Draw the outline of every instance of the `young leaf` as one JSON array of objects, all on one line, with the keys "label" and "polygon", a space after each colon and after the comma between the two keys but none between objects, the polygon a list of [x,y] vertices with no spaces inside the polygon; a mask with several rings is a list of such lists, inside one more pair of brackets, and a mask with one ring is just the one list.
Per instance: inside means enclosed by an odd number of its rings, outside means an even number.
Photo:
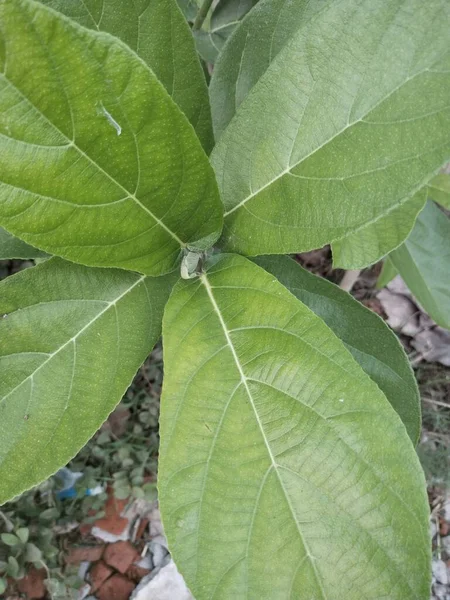
[{"label": "young leaf", "polygon": [[43,258],[47,256],[44,252],[42,252],[20,240],[8,232],[4,229],[0,227],[0,260],[11,259],[24,259]]},{"label": "young leaf", "polygon": [[1,594],[5,592],[7,587],[7,582],[4,577],[0,577],[0,592]]},{"label": "young leaf", "polygon": [[212,13],[208,26],[194,32],[197,48],[203,59],[214,64],[228,38],[246,14],[259,0],[221,0],[217,5]]},{"label": "young leaf", "polygon": [[32,0],[4,0],[0,5],[1,70],[0,139],[0,223],[23,240],[45,250],[83,264],[120,267],[154,275],[170,271],[179,259],[181,248],[187,245],[202,249],[211,245],[221,229],[222,209],[213,172],[192,128],[147,65],[119,40],[108,35],[87,30]]},{"label": "young leaf", "polygon": [[16,535],[9,533],[2,533],[0,537],[2,542],[7,545],[13,547],[19,545],[20,545],[21,541]]},{"label": "young leaf", "polygon": [[446,173],[441,173],[432,179],[428,184],[428,192],[431,198],[446,208],[450,210],[450,174]]},{"label": "young leaf", "polygon": [[318,315],[342,341],[362,368],[378,385],[401,418],[414,445],[418,442],[421,428],[421,418],[420,397],[416,381],[408,359],[397,337],[380,317],[335,285],[310,273],[289,257],[281,256],[259,257],[253,261],[272,274],[292,293]]},{"label": "young leaf", "polygon": [[[448,99],[450,92],[450,4],[445,0],[395,0],[375,3],[371,0],[340,0],[326,3],[311,19],[290,24],[290,37],[248,93],[213,151],[212,158],[226,212],[222,247],[249,255],[290,253],[319,247],[353,233],[386,217],[418,191],[450,156],[450,110]],[[280,26],[268,30],[264,9],[272,0],[263,0],[244,20],[242,27],[247,27],[249,44],[255,37],[278,40]],[[282,24],[287,21],[292,3],[285,3]],[[240,58],[245,62],[255,47],[251,45]],[[230,49],[233,65],[236,58]]]},{"label": "young leaf", "polygon": [[428,200],[425,208],[419,216],[413,231],[404,244],[388,256],[413,294],[427,313],[441,326],[450,329],[450,279],[448,275],[448,268],[450,257],[450,219],[435,205]]},{"label": "young leaf", "polygon": [[191,32],[175,0],[146,1],[137,3],[126,0],[105,0],[101,3],[89,5],[83,0],[39,0],[43,3],[62,13],[85,27],[99,31],[105,31],[121,39],[147,63],[194,127],[207,153],[211,152],[213,145],[213,138],[208,91],[203,71],[198,58]]},{"label": "young leaf", "polygon": [[120,400],[136,371],[155,343],[160,333],[162,309],[177,275],[152,278],[113,269],[95,269],[73,264],[55,258],[0,282],[0,375],[0,504],[45,479],[70,460],[95,432]]},{"label": "young leaf", "polygon": [[173,557],[197,600],[211,599],[302,598],[360,600],[367,597],[395,600],[429,600],[430,562],[427,502],[424,477],[405,427],[376,384],[365,374],[339,340],[324,323],[270,275],[241,256],[222,256],[200,279],[178,282],[166,307],[163,323],[165,374],[161,419],[161,454],[159,486],[163,523]]},{"label": "young leaf", "polygon": [[376,286],[379,289],[383,288],[395,278],[398,273],[397,269],[393,264],[391,260],[388,255],[383,263],[382,269],[377,281]]},{"label": "young leaf", "polygon": [[334,268],[353,269],[360,269],[377,262],[404,242],[413,229],[417,216],[424,207],[427,199],[427,189],[425,186],[409,200],[382,218],[365,225],[352,233],[332,243],[333,263]]}]

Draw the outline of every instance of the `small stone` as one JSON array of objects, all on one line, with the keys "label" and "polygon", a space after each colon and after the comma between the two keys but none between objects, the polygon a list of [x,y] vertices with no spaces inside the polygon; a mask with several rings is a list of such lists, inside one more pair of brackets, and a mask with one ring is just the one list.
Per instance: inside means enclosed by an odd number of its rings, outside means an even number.
[{"label": "small stone", "polygon": [[136,589],[136,593],[132,595],[133,600],[194,600],[183,579],[172,560],[167,565],[160,570],[155,576]]},{"label": "small stone", "polygon": [[152,540],[149,545],[150,553],[151,551],[153,563],[155,568],[160,568],[169,562],[164,560],[168,557],[168,552],[166,548],[160,543],[158,541]]},{"label": "small stone", "polygon": [[145,577],[150,573],[150,570],[139,566],[136,564],[132,564],[128,569],[126,573],[127,577],[136,583],[138,583]]},{"label": "small stone", "polygon": [[124,574],[133,563],[139,559],[139,554],[135,548],[128,542],[124,541],[120,541],[109,545],[105,550],[103,558],[105,563],[121,573]]},{"label": "small stone", "polygon": [[106,581],[97,592],[97,596],[99,600],[129,600],[131,594],[135,588],[135,584],[122,575],[116,574],[106,580]]},{"label": "small stone", "polygon": [[449,583],[447,567],[446,563],[442,560],[434,560],[432,564],[432,569],[433,575],[437,582],[446,585]]}]

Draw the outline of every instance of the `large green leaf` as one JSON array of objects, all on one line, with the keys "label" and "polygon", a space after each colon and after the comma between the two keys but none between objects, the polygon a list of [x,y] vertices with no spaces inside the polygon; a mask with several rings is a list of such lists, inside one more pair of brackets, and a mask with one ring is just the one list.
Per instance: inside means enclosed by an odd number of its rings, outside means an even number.
[{"label": "large green leaf", "polygon": [[421,427],[420,397],[414,374],[402,346],[397,337],[380,317],[357,301],[349,294],[330,282],[310,273],[289,257],[281,256],[255,258],[256,263],[272,274],[300,300],[318,315],[342,341],[362,368],[378,385],[401,418],[414,444],[418,443]]},{"label": "large green leaf", "polygon": [[427,198],[427,188],[425,187],[414,195],[410,200],[390,212],[385,216],[363,226],[359,229],[332,243],[333,263],[334,268],[353,269],[360,269],[375,263],[402,244],[411,232],[413,228],[418,215],[425,205]]},{"label": "large green leaf", "polygon": [[[249,255],[296,252],[316,248],[373,225],[407,202],[450,157],[450,105],[450,4],[445,0],[395,0],[375,3],[371,0],[337,0],[326,4],[310,18],[290,23],[290,36],[243,100],[212,154],[212,158],[226,212],[223,246]],[[247,31],[248,46],[240,58],[244,64],[256,47],[249,45],[255,37],[265,34],[265,43],[280,31],[274,22],[267,23],[264,10],[271,1],[263,0],[247,17],[240,28]],[[229,60],[236,69],[236,57],[231,49],[234,40],[230,40],[222,61]],[[281,22],[289,22],[290,8],[296,3],[286,2]],[[250,87],[245,79],[244,92]]]},{"label": "large green leaf", "polygon": [[441,173],[432,179],[428,184],[428,192],[431,198],[446,208],[450,210],[450,174],[446,173]]},{"label": "large green leaf", "polygon": [[151,68],[194,127],[208,154],[213,146],[212,126],[207,86],[201,66],[197,56],[191,32],[175,0],[139,0],[135,3],[128,0],[70,0],[39,0],[43,3],[66,15],[85,27],[99,31],[105,31],[121,39],[138,54]]},{"label": "large green leaf", "polygon": [[0,314],[4,316],[0,322],[0,504],[43,480],[69,461],[94,433],[118,403],[137,370],[159,337],[163,309],[176,275],[153,278],[111,269],[95,269],[73,264],[55,258],[5,280],[0,285]]},{"label": "large green leaf", "polygon": [[177,262],[184,246],[209,247],[221,230],[222,210],[212,169],[191,126],[145,63],[119,40],[107,34],[90,31],[32,0],[2,0],[0,7],[0,224],[25,241],[39,248],[80,263],[98,266],[116,266],[154,275],[170,271]]},{"label": "large green leaf", "polygon": [[363,371],[331,330],[272,276],[241,256],[222,256],[200,279],[178,283],[169,299],[163,322],[165,374],[161,419],[161,451],[159,487],[162,517],[173,557],[197,600],[268,600],[294,598],[324,600],[354,600],[384,598],[391,600],[428,600],[430,560],[427,503],[424,478],[413,447],[402,422],[375,383]]},{"label": "large green leaf", "polygon": [[441,326],[450,329],[450,279],[449,275],[450,253],[450,220],[434,203],[428,201],[426,207],[419,216],[412,233],[403,245],[389,255],[391,261],[413,294],[427,313]]},{"label": "large green leaf", "polygon": [[2,228],[0,228],[0,260],[9,259],[25,259],[42,258],[48,255],[36,249],[17,238]]}]

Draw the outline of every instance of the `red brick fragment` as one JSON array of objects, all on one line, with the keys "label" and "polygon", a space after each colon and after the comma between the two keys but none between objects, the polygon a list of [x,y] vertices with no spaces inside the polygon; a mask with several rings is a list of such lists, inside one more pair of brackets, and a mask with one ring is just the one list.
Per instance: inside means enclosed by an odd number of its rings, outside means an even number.
[{"label": "red brick fragment", "polygon": [[134,583],[122,575],[116,574],[106,580],[106,581],[97,592],[97,596],[99,600],[128,600],[135,587]]},{"label": "red brick fragment", "polygon": [[135,564],[132,564],[128,569],[126,573],[129,579],[130,579],[136,583],[139,583],[144,577],[150,573],[150,570],[147,569],[139,566]]},{"label": "red brick fragment", "polygon": [[137,551],[130,542],[124,541],[119,541],[107,546],[103,556],[104,562],[121,573],[124,574],[135,561],[139,559],[139,555]]},{"label": "red brick fragment", "polygon": [[91,567],[89,573],[89,577],[91,584],[91,589],[92,593],[96,592],[102,585],[114,572],[112,568],[111,568],[102,561],[100,561]]},{"label": "red brick fragment", "polygon": [[103,543],[102,545],[86,546],[75,547],[71,549],[65,560],[67,564],[78,564],[84,561],[92,562],[96,562],[100,560],[105,549],[105,545]]},{"label": "red brick fragment", "polygon": [[27,600],[39,600],[45,597],[47,591],[44,582],[47,576],[45,569],[37,569],[31,566],[26,576],[17,582],[17,587],[20,593],[26,596]]}]

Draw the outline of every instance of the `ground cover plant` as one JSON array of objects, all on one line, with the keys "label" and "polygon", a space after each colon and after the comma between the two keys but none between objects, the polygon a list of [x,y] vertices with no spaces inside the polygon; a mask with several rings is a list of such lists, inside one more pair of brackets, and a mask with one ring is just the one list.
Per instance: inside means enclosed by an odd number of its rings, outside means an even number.
[{"label": "ground cover plant", "polygon": [[[398,270],[422,305],[441,326],[450,327],[448,267],[449,227],[447,215],[428,198],[447,204],[449,176],[439,170],[450,158],[450,6],[446,0],[345,0],[233,2],[201,3],[166,0],[44,0],[0,0],[0,226],[0,258],[36,258],[38,265],[0,283],[0,504],[37,484],[68,462],[97,430],[120,399],[162,332],[165,370],[160,421],[159,497],[164,525],[173,557],[197,600],[243,598],[298,599],[429,598],[430,549],[425,481],[415,450],[420,428],[419,396],[411,368],[399,342],[383,321],[334,285],[308,273],[286,255],[331,245],[335,266],[357,270],[388,256],[384,280]],[[215,54],[200,50],[205,39],[215,42]],[[208,63],[200,63],[195,44]]]}]

